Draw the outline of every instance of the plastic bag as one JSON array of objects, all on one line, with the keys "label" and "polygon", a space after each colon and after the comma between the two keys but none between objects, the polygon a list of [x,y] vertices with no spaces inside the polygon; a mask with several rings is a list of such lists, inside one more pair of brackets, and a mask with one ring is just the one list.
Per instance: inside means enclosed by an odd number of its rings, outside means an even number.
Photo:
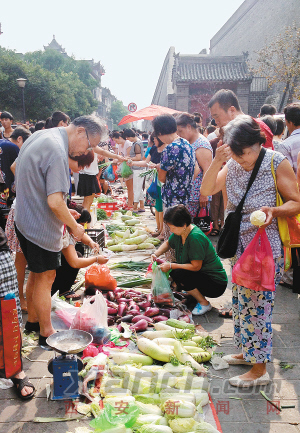
[{"label": "plastic bag", "polygon": [[172,291],[170,287],[170,283],[168,280],[168,278],[170,271],[166,273],[162,272],[155,261],[152,265],[152,273],[153,273],[151,289],[153,299],[156,304],[165,304],[169,306],[175,306],[175,299]]},{"label": "plastic bag", "polygon": [[78,307],[76,307],[65,301],[59,298],[59,291],[58,291],[52,296],[51,301],[51,308],[55,313],[57,317],[59,317],[69,328],[72,323],[76,314],[78,311]]},{"label": "plastic bag", "polygon": [[133,174],[133,172],[131,168],[127,165],[125,161],[120,165],[119,170],[119,172],[121,177],[126,179],[127,178],[131,175]]},{"label": "plastic bag", "polygon": [[253,239],[247,247],[242,255],[233,268],[232,275],[232,282],[250,289],[257,291],[275,291],[275,284],[274,280],[275,270],[275,266],[271,246],[266,233],[264,229],[259,229]]},{"label": "plastic bag", "polygon": [[133,403],[122,401],[122,397],[120,395],[120,401],[116,402],[114,407],[107,403],[105,404],[104,408],[99,416],[91,421],[90,424],[91,428],[100,429],[101,431],[113,428],[120,424],[125,426],[127,428],[131,428],[135,423],[140,411],[138,407]]},{"label": "plastic bag", "polygon": [[106,169],[103,174],[104,179],[112,182],[113,181],[115,180],[115,173],[114,173],[112,164],[110,164]]},{"label": "plastic bag", "polygon": [[98,328],[107,327],[107,318],[108,314],[107,309],[107,305],[105,299],[101,293],[97,291],[96,295],[90,298],[85,298],[82,305],[78,310],[75,316],[71,325],[70,329],[76,329],[84,331],[89,332],[94,336]]},{"label": "plastic bag", "polygon": [[150,196],[154,199],[158,199],[159,197],[158,182],[158,178],[157,174],[156,174],[152,182],[147,191]]},{"label": "plastic bag", "polygon": [[229,368],[229,364],[224,359],[219,356],[213,355],[210,362],[211,362],[212,366],[216,371]]},{"label": "plastic bag", "polygon": [[95,287],[107,291],[111,291],[115,290],[117,286],[117,282],[110,273],[110,270],[107,265],[93,264],[87,270],[85,274],[85,284],[86,288],[91,287]]}]

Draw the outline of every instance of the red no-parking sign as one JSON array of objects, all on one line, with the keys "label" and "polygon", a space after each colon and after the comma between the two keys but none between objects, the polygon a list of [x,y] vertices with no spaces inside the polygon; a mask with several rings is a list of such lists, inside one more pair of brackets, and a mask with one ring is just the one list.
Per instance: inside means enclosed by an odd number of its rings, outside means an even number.
[{"label": "red no-parking sign", "polygon": [[134,103],[130,103],[128,106],[128,110],[131,112],[133,112],[137,111],[137,105]]}]

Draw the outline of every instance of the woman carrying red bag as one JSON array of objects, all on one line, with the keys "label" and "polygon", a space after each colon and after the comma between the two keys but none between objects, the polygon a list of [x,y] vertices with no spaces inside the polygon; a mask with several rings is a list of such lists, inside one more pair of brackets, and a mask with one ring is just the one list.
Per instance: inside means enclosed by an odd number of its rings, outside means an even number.
[{"label": "woman carrying red bag", "polygon": [[[243,205],[238,244],[236,254],[232,259],[232,266],[236,263],[257,232],[257,228],[250,223],[250,214],[260,208],[266,215],[266,221],[264,225],[272,250],[275,267],[275,273],[274,277],[275,285],[279,284],[283,270],[282,246],[278,230],[277,217],[294,216],[300,212],[300,197],[297,186],[296,177],[290,164],[282,154],[267,149],[256,176]],[[271,361],[272,345],[272,315],[275,291],[255,291],[234,283],[232,287],[233,297],[234,344],[243,351],[237,355],[229,355],[223,358],[230,364],[246,364],[252,367],[248,373],[234,377],[229,380],[231,386],[246,387],[269,384],[270,378],[266,369],[266,363]],[[227,213],[234,211],[244,195],[249,181],[262,147],[266,139],[260,128],[259,124],[252,118],[246,115],[239,115],[224,127],[224,144],[216,150],[216,156],[204,177],[201,189],[201,195],[213,195],[225,188],[228,194]],[[276,190],[271,170],[272,154],[276,176],[277,185],[284,202],[282,206],[276,207]],[[222,164],[227,161],[226,166],[220,171]]]}]

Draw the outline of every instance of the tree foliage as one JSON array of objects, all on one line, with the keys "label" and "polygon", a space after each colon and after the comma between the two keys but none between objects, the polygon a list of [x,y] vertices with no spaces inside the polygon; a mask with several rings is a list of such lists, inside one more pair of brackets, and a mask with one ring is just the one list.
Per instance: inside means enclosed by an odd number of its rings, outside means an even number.
[{"label": "tree foliage", "polygon": [[118,100],[117,100],[112,103],[111,107],[110,116],[113,120],[113,129],[117,129],[119,130],[125,128],[127,128],[131,126],[131,124],[127,124],[120,126],[118,126],[118,124],[124,116],[128,115],[128,109],[123,105],[122,101]]},{"label": "tree foliage", "polygon": [[266,78],[268,83],[268,86],[271,87],[275,84],[280,83],[284,84],[284,88],[280,104],[279,111],[281,111],[287,96],[289,104],[295,98],[300,98],[300,92],[299,78],[300,74],[300,27],[294,23],[290,26],[286,27],[283,32],[272,42],[265,46],[260,50],[256,52],[257,56],[255,60],[255,65],[251,69],[254,74]]},{"label": "tree foliage", "polygon": [[22,106],[21,91],[16,82],[17,78],[26,78],[25,95],[26,117],[31,120],[45,119],[57,110],[63,111],[73,118],[85,114],[91,114],[97,107],[97,102],[93,96],[93,89],[97,86],[97,82],[91,76],[91,67],[88,62],[76,60],[60,54],[53,50],[31,52],[21,56],[12,51],[0,47],[0,91],[1,111],[6,110],[12,112],[16,119],[22,119]]}]

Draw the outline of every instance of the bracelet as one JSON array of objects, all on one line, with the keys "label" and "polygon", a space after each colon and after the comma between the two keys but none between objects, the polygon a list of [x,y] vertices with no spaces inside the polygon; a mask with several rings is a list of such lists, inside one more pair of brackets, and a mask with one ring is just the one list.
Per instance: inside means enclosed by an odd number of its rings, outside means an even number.
[{"label": "bracelet", "polygon": [[98,254],[96,257],[96,261],[98,264]]},{"label": "bracelet", "polygon": [[172,263],[170,261],[170,269],[172,269]]}]

